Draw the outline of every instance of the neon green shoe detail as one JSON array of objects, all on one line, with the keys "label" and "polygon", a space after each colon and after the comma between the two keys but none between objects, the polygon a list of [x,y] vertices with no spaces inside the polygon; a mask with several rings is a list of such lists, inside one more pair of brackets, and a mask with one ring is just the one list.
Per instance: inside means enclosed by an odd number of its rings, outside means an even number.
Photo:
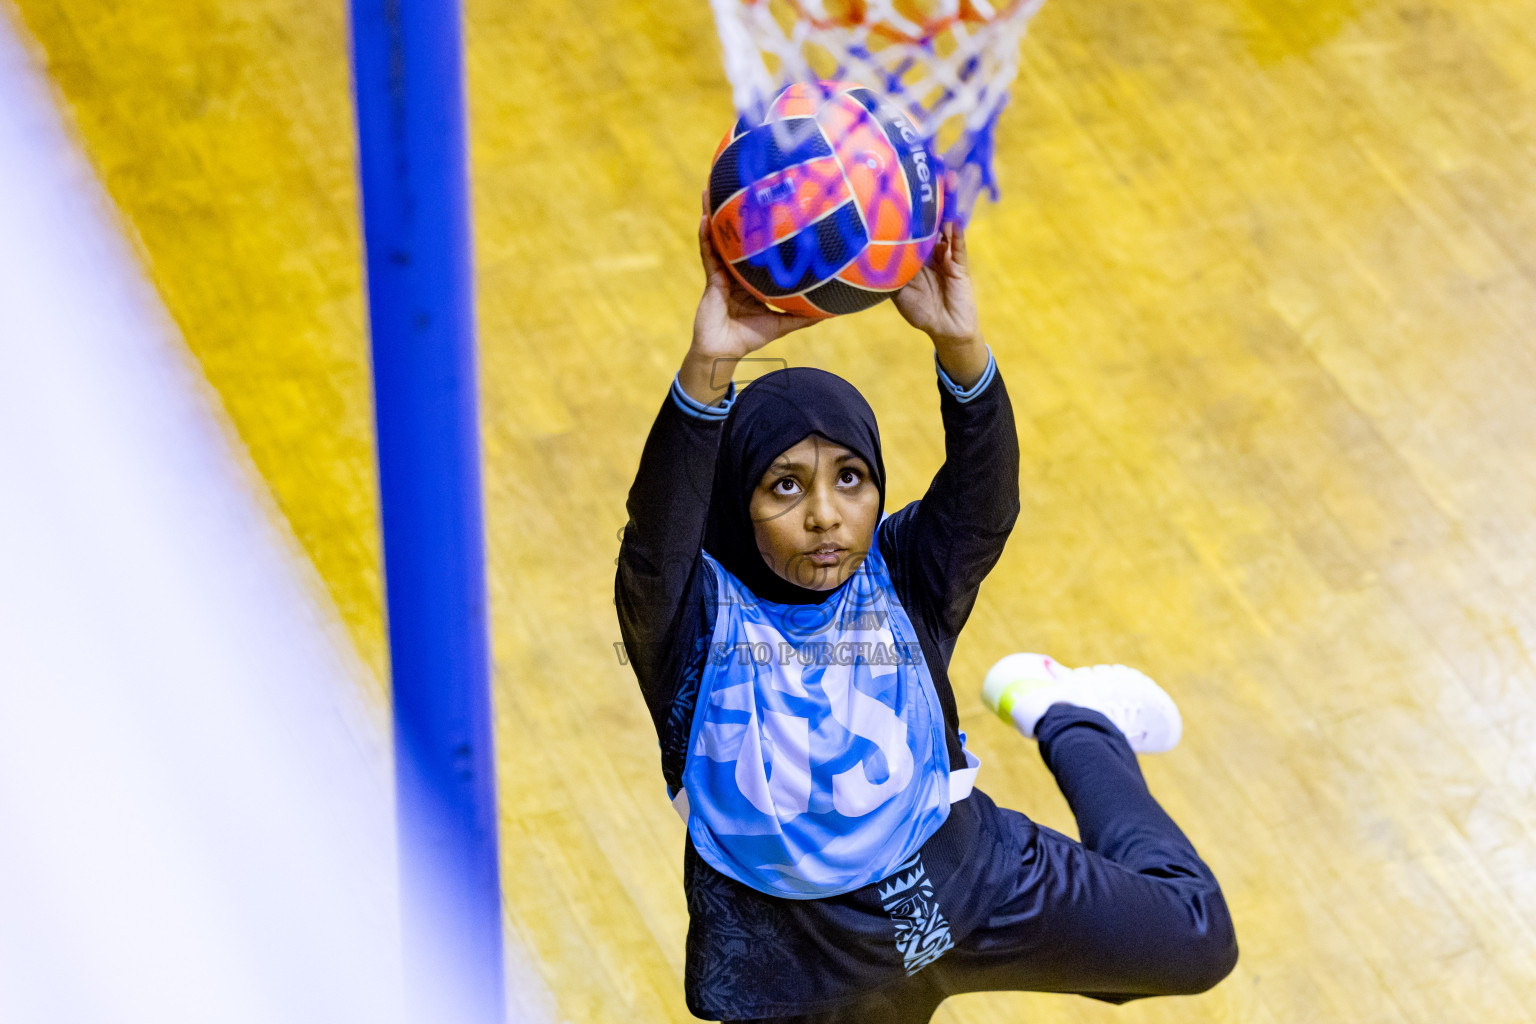
[{"label": "neon green shoe detail", "polygon": [[997,662],[987,674],[982,693],[983,703],[1006,723],[1013,724],[1012,709],[1022,696],[1037,689],[1062,681],[1070,671],[1046,655],[1022,652],[1006,656]]}]

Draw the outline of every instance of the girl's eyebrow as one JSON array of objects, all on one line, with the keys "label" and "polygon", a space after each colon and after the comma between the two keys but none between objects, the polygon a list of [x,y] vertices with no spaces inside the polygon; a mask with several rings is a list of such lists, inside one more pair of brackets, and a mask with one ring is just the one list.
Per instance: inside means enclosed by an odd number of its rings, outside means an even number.
[{"label": "girl's eyebrow", "polygon": [[768,469],[768,473],[784,473],[791,470],[809,470],[814,462],[806,462],[801,459],[793,459],[787,456],[779,456]]},{"label": "girl's eyebrow", "polygon": [[[804,469],[810,469],[813,464],[802,460],[780,457],[769,470],[780,472],[787,470]],[[847,452],[832,459],[832,464],[836,465],[851,461],[857,461],[862,464],[864,460],[855,453]]]}]

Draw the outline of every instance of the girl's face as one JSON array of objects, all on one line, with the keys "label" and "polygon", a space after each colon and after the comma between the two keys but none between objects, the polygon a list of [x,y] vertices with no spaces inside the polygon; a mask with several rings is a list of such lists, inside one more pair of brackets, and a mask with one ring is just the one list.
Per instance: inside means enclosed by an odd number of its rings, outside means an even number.
[{"label": "girl's face", "polygon": [[879,512],[879,493],[865,461],[851,451],[813,433],[782,453],[765,473],[752,494],[750,508],[758,548],[768,565],[780,576],[796,585],[815,590],[834,590],[858,569],[872,543]]}]

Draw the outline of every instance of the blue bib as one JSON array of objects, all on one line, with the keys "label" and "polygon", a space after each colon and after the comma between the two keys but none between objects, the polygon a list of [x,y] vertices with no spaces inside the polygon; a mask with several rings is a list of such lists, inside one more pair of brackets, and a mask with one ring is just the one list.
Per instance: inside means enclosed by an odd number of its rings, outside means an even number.
[{"label": "blue bib", "polygon": [[789,898],[814,898],[851,891],[890,875],[944,823],[951,802],[969,794],[979,762],[967,752],[967,766],[950,773],[942,711],[914,629],[898,598],[876,543],[836,597],[819,606],[778,604],[761,600],[707,553],[703,555],[718,580],[718,613],[693,719],[681,790],[674,800],[701,857],[720,872],[766,894]]}]

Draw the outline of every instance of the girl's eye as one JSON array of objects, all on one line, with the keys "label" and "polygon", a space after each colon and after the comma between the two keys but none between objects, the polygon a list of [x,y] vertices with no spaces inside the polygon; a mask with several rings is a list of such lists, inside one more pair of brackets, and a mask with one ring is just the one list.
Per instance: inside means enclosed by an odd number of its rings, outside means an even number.
[{"label": "girl's eye", "polygon": [[793,477],[786,477],[781,479],[774,485],[773,490],[782,495],[794,494],[799,488],[798,482]]},{"label": "girl's eye", "polygon": [[857,484],[862,477],[860,473],[856,470],[850,469],[844,469],[839,480],[849,486]]}]

